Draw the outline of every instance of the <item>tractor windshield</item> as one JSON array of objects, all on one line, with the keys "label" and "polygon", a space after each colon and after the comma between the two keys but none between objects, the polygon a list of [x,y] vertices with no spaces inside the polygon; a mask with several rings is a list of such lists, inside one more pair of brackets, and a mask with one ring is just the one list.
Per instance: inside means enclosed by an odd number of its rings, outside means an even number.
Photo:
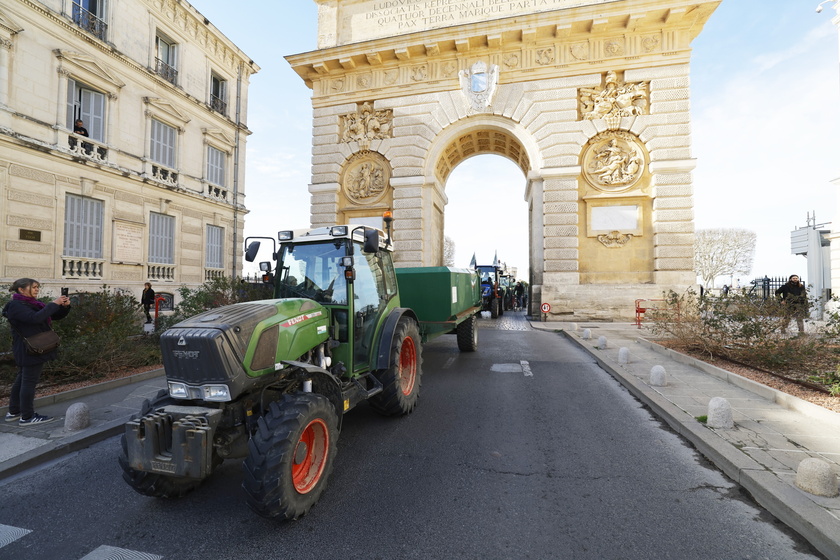
[{"label": "tractor windshield", "polygon": [[347,287],[340,259],[346,255],[344,243],[329,243],[299,244],[283,244],[281,259],[279,265],[278,297],[283,298],[301,297],[312,299],[321,303],[347,305]]}]

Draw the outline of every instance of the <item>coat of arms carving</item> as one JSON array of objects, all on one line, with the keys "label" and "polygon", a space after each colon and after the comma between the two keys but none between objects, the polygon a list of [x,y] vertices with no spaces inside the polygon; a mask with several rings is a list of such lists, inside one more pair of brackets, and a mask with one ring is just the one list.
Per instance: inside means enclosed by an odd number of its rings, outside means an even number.
[{"label": "coat of arms carving", "polygon": [[488,65],[482,61],[474,63],[468,70],[460,70],[459,75],[462,91],[466,98],[469,104],[469,108],[474,111],[482,111],[491,105],[498,81],[499,69],[498,65]]},{"label": "coat of arms carving", "polygon": [[644,172],[646,163],[644,149],[633,135],[625,132],[605,132],[595,137],[584,154],[583,163],[584,175],[588,182],[599,190],[609,192],[619,192],[628,190],[641,178]]}]

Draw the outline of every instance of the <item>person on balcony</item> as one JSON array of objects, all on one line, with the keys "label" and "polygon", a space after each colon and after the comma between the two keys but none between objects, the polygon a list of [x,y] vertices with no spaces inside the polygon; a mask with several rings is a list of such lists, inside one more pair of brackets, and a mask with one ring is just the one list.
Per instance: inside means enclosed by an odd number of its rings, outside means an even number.
[{"label": "person on balcony", "polygon": [[[87,130],[84,126],[84,122],[80,119],[76,119],[74,123],[74,134],[85,137],[89,137],[89,134]],[[89,155],[92,153],[93,147],[92,143],[86,142],[82,142],[82,148],[85,153]],[[76,146],[76,139],[71,137],[70,140],[70,144],[71,148]]]}]

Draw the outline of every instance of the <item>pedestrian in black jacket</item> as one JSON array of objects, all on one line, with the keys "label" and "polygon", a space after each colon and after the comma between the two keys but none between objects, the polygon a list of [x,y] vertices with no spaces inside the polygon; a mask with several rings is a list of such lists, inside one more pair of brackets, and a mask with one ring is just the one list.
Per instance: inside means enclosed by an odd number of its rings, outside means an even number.
[{"label": "pedestrian in black jacket", "polygon": [[141,296],[141,302],[146,318],[146,323],[152,323],[152,318],[150,312],[151,308],[155,305],[155,292],[152,288],[150,283],[146,282],[144,286],[145,286]]},{"label": "pedestrian in black jacket", "polygon": [[35,389],[43,369],[44,363],[57,358],[57,350],[43,354],[34,355],[27,352],[24,338],[50,330],[52,321],[64,318],[70,312],[70,299],[63,295],[46,304],[37,299],[41,287],[38,281],[28,278],[22,278],[15,281],[9,289],[13,294],[12,298],[1,311],[11,325],[13,338],[12,349],[18,372],[10,394],[8,411],[5,417],[6,422],[17,421],[21,426],[50,422],[55,418],[38,414],[34,410]]},{"label": "pedestrian in black jacket", "polygon": [[808,307],[808,300],[805,286],[801,283],[798,275],[790,275],[788,282],[775,291],[775,295],[780,298],[783,307],[782,314],[783,315],[782,332],[786,333],[787,327],[791,319],[795,319],[797,324],[799,334],[804,334],[804,319],[807,315]]}]

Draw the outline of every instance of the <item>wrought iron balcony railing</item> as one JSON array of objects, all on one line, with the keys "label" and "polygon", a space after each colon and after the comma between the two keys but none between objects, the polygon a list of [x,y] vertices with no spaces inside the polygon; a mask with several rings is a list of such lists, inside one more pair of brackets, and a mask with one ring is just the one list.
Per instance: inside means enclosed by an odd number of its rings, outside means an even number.
[{"label": "wrought iron balcony railing", "polygon": [[213,110],[227,116],[227,103],[214,95],[211,95],[210,100],[210,105]]},{"label": "wrought iron balcony railing", "polygon": [[92,34],[102,40],[106,40],[107,32],[107,24],[101,19],[94,14],[85,9],[79,5],[74,3],[72,12],[73,22],[81,28]]},{"label": "wrought iron balcony railing", "polygon": [[178,71],[167,63],[157,57],[155,60],[155,73],[159,75],[172,84],[176,84],[177,82]]}]

